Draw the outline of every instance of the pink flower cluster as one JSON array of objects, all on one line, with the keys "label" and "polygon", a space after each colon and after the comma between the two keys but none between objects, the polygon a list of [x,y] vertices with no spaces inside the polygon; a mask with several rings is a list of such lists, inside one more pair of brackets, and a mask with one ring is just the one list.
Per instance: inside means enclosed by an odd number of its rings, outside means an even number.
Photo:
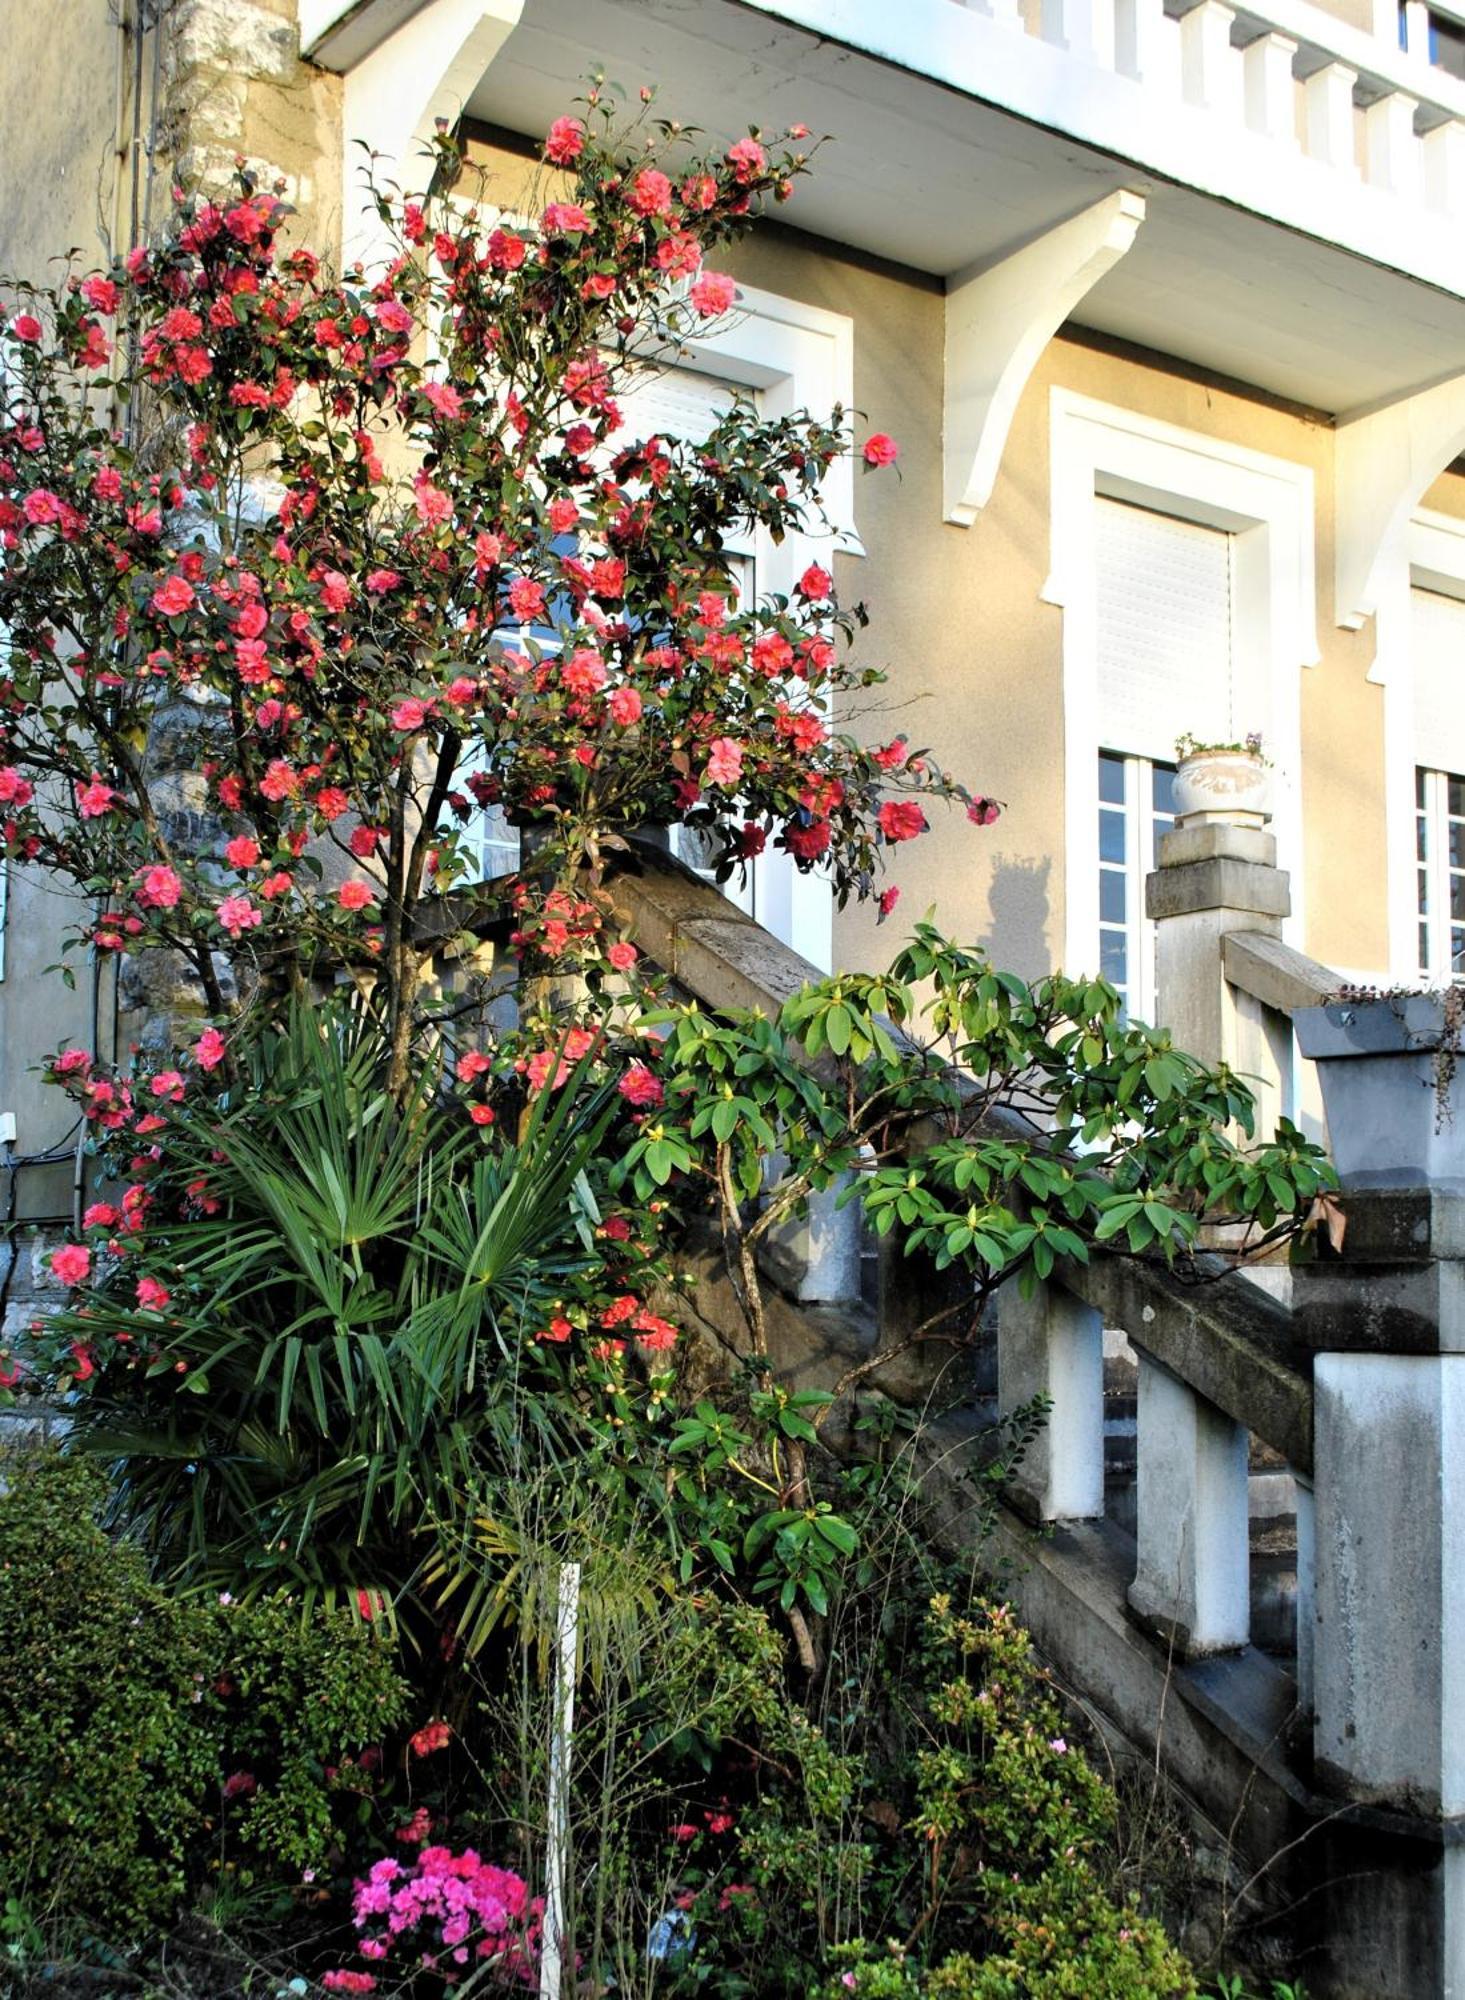
[{"label": "pink flower cluster", "polygon": [[[530,1899],[522,1877],[483,1860],[472,1848],[455,1854],[448,1846],[424,1847],[414,1863],[405,1863],[389,1856],[379,1860],[355,1887],[353,1911],[363,1957],[376,1962],[392,1959],[436,1972],[448,1985],[456,1984],[471,1961],[490,1964],[524,1986],[534,1985],[542,1900]],[[372,1988],[356,1983],[371,1976],[340,1971],[324,1981],[331,1990],[364,1992]]]}]

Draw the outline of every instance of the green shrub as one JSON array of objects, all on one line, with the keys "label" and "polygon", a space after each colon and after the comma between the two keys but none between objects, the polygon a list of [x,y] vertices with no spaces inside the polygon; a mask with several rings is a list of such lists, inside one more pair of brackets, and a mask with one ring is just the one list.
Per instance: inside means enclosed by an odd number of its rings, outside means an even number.
[{"label": "green shrub", "polygon": [[88,1462],[51,1451],[25,1451],[5,1462],[0,1504],[0,1896],[53,1937],[70,1933],[120,1942],[158,1933],[220,1862],[281,1884],[325,1860],[370,1804],[371,1780],[353,1758],[401,1719],[407,1694],[387,1650],[345,1614],[302,1621],[298,1608],[277,1599],[252,1605],[173,1599],[149,1581],[139,1552],[110,1540],[97,1523],[105,1482]]}]

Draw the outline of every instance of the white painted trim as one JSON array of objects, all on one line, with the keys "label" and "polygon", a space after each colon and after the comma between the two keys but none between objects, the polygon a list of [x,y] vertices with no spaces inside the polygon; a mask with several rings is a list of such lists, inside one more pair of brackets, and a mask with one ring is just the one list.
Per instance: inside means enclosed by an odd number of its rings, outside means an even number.
[{"label": "white painted trim", "polygon": [[1274,827],[1282,865],[1291,871],[1293,911],[1284,934],[1303,935],[1303,828],[1300,744],[1300,669],[1317,661],[1314,561],[1314,481],[1310,468],[1055,387],[1050,391],[1051,567],[1042,598],[1063,608],[1065,965],[1072,971],[1086,970],[1097,940],[1097,751],[1101,747],[1098,705],[1094,495],[1100,492],[1234,533],[1237,661],[1269,708],[1268,751],[1276,768]]},{"label": "white painted trim", "polygon": [[1416,984],[1418,971],[1415,829],[1415,735],[1411,589],[1416,585],[1465,599],[1465,521],[1436,510],[1420,508],[1380,554],[1377,564],[1376,656],[1368,678],[1383,686],[1386,880],[1390,983]]},{"label": "white painted trim", "polygon": [[1047,343],[1093,287],[1130,249],[1146,213],[1144,197],[1119,189],[996,261],[948,280],[945,307],[943,446],[944,456],[944,519],[969,528],[990,498],[1018,401]]}]

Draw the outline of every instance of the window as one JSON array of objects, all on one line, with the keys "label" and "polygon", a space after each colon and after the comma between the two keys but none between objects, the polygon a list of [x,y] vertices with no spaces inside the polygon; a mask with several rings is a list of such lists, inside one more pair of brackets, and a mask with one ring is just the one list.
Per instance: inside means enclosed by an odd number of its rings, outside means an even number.
[{"label": "window", "polygon": [[[1465,599],[1415,581],[1410,589],[1414,792],[1414,970],[1435,984],[1465,977]],[[1455,582],[1444,573],[1425,571],[1432,583]],[[1430,554],[1428,546],[1418,541],[1417,553]]]},{"label": "window", "polygon": [[1416,833],[1419,972],[1434,984],[1465,980],[1465,776],[1420,767],[1416,772]]},{"label": "window", "polygon": [[1159,837],[1174,824],[1173,765],[1101,750],[1098,761],[1099,948],[1098,967],[1101,976],[1119,991],[1127,1015],[1151,1020],[1154,1009],[1154,927],[1144,916],[1144,877],[1157,865]]},{"label": "window", "polygon": [[[1422,51],[1430,64],[1457,78],[1465,79],[1465,25],[1450,15],[1427,7],[1422,13],[1427,47]],[[1400,0],[1398,15],[1399,46],[1407,52],[1410,48],[1410,15],[1416,11]]]},{"label": "window", "polygon": [[[1277,774],[1273,823],[1281,865],[1292,871],[1294,912],[1283,933],[1291,940],[1303,930],[1301,788],[1298,779],[1301,668],[1317,661],[1312,472],[1307,467],[1054,386],[1049,397],[1051,470],[1050,565],[1042,599],[1061,608],[1064,736],[1064,929],[1053,956],[1074,974],[1098,970],[1103,919],[1098,852],[1100,751],[1164,767],[1182,730],[1221,737],[1262,731]],[[1143,953],[1139,987],[1128,965],[1128,1004],[1141,1018],[1154,999],[1144,991]],[[1137,909],[1142,869],[1137,853],[1125,921],[1145,930]],[[1143,799],[1142,770],[1131,773],[1128,798]]]},{"label": "window", "polygon": [[1144,878],[1157,864],[1157,840],[1173,823],[1173,742],[1184,731],[1223,740],[1237,733],[1232,668],[1232,536],[1226,532],[1100,495],[1094,499],[1099,703],[1097,968],[1119,990],[1127,1013],[1152,1021],[1156,1003],[1153,928],[1144,913]]}]

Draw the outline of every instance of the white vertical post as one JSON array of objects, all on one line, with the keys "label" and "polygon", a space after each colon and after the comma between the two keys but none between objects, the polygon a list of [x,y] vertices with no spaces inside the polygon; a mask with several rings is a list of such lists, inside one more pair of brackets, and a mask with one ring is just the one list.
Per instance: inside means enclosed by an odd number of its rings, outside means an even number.
[{"label": "white vertical post", "polygon": [[1421,191],[1422,169],[1421,149],[1414,123],[1418,101],[1402,92],[1390,92],[1368,107],[1364,115],[1367,156],[1367,178],[1370,184],[1411,199],[1417,199]]},{"label": "white vertical post", "polygon": [[1306,150],[1310,157],[1345,172],[1356,170],[1353,91],[1357,80],[1356,72],[1341,63],[1328,63],[1309,76],[1305,84]]},{"label": "white vertical post", "polygon": [[1115,0],[1115,69],[1170,96],[1180,95],[1180,38],[1178,22],[1166,14],[1163,0]]},{"label": "white vertical post", "polygon": [[1128,1600],[1136,1612],[1190,1657],[1240,1648],[1248,1643],[1250,1631],[1248,1476],[1248,1433],[1141,1351],[1139,1365],[1137,1519],[1138,1563]]},{"label": "white vertical post", "polygon": [[1242,122],[1241,55],[1230,43],[1235,11],[1220,0],[1203,0],[1180,17],[1182,89],[1186,101]]},{"label": "white vertical post", "polygon": [[541,1950],[539,2000],[560,2000],[564,1959],[569,1856],[569,1795],[576,1673],[581,1565],[569,1562],[560,1567],[557,1592],[555,1661],[546,1854],[546,1895]]},{"label": "white vertical post", "polygon": [[1041,0],[1042,38],[1053,45],[1106,68],[1113,68],[1115,59],[1115,0]]},{"label": "white vertical post", "polygon": [[1297,144],[1296,99],[1292,64],[1297,52],[1297,43],[1281,33],[1266,33],[1249,44],[1243,52],[1246,121],[1250,128],[1274,140],[1293,145]]},{"label": "white vertical post", "polygon": [[968,8],[1014,28],[1019,32],[1024,31],[1020,0],[964,0]]},{"label": "white vertical post", "polygon": [[1425,199],[1435,209],[1449,212],[1460,206],[1465,197],[1465,124],[1455,118],[1448,118],[1424,134],[1421,143],[1424,167]]},{"label": "white vertical post", "polygon": [[1429,10],[1425,0],[1405,0],[1404,10],[1405,24],[1404,49],[1411,59],[1425,65],[1429,65]]},{"label": "white vertical post", "polygon": [[1013,1484],[1042,1521],[1095,1518],[1104,1512],[1103,1373],[1101,1315],[1056,1285],[1041,1283],[1027,1300],[1014,1281],[1004,1286],[998,1305],[998,1389],[1000,1410],[1006,1415],[1043,1394],[1051,1404],[1047,1422],[1015,1473]]}]

